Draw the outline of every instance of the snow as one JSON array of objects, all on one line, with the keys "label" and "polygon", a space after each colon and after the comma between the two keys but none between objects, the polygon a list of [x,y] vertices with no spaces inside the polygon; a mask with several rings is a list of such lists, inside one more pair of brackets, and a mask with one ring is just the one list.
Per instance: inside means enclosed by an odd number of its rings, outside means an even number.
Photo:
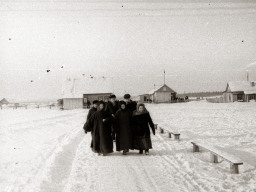
[{"label": "snow", "polygon": [[229,87],[232,93],[233,92],[237,92],[244,91],[246,95],[247,94],[255,94],[256,92],[256,85],[252,86],[251,83],[253,82],[255,85],[256,83],[255,81],[249,82],[251,81],[231,81],[229,82],[228,83]]},{"label": "snow", "polygon": [[[204,101],[170,104],[150,104],[146,105],[155,123],[167,130],[175,130],[181,133],[180,141],[168,138],[167,133],[160,134],[158,129],[156,135],[152,137],[153,148],[149,156],[139,155],[137,151],[130,151],[125,157],[118,151],[105,157],[96,155],[90,151],[90,134],[85,135],[82,129],[88,109],[62,111],[44,108],[36,109],[25,109],[21,108],[16,110],[6,108],[0,111],[0,140],[1,144],[0,157],[0,191],[34,191],[55,191],[75,192],[84,191],[189,191],[256,191],[256,112],[256,102],[246,103],[239,102],[235,103],[207,103]],[[220,158],[217,164],[210,163],[210,153],[201,149],[199,153],[193,153],[191,141],[203,143],[209,143],[219,150],[239,158],[244,164],[239,166],[239,174],[230,174],[230,164]]]}]

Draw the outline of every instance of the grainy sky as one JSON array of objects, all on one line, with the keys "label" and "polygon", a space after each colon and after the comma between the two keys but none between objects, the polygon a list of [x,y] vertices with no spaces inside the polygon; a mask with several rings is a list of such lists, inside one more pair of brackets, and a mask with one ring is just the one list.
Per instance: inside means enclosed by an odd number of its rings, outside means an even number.
[{"label": "grainy sky", "polygon": [[[15,0],[17,1],[0,1],[0,98],[4,97],[23,100],[46,99],[53,99],[60,98],[63,79],[69,77],[83,79],[83,75],[88,76],[112,78],[114,91],[118,96],[128,92],[135,95],[149,92],[154,86],[163,84],[163,70],[166,70],[166,84],[179,93],[203,91],[224,91],[227,82],[231,80],[246,80],[246,70],[249,70],[251,80],[256,80],[256,1],[229,0],[224,2],[215,0],[185,1],[177,0],[173,1],[163,0],[120,1],[116,0],[100,1],[66,1]],[[51,70],[47,74],[46,70]]]}]

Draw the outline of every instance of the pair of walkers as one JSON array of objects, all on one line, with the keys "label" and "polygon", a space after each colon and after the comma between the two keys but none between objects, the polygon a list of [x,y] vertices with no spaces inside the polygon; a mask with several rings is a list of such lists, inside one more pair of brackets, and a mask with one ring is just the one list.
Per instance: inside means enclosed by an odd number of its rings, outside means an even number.
[{"label": "pair of walkers", "polygon": [[[150,116],[144,104],[137,105],[136,102],[132,101],[129,94],[125,94],[124,97],[124,101],[120,101],[118,104],[119,108],[115,114],[111,114],[103,101],[98,102],[96,101],[93,102],[94,107],[90,110],[87,117],[87,121],[84,126],[85,133],[91,132],[92,136],[92,140],[91,145],[92,151],[96,153],[106,155],[113,152],[113,129],[116,136],[116,151],[123,151],[124,156],[130,150],[137,149],[142,154],[144,149],[147,156],[149,153],[149,149],[152,149],[149,126],[150,126],[154,135],[155,133],[154,125]],[[113,95],[109,96],[113,98]]]}]

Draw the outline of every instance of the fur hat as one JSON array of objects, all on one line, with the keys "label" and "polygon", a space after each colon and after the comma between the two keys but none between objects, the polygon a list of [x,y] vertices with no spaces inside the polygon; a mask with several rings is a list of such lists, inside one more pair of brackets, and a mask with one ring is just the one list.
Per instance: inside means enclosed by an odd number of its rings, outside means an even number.
[{"label": "fur hat", "polygon": [[98,102],[98,100],[94,100],[93,103],[93,104],[97,104]]},{"label": "fur hat", "polygon": [[126,102],[125,101],[121,101],[119,102],[120,106],[124,104],[126,107]]},{"label": "fur hat", "polygon": [[111,98],[116,98],[116,95],[112,94],[108,97]]},{"label": "fur hat", "polygon": [[103,104],[105,107],[105,102],[103,101],[98,101],[97,103],[98,105]]},{"label": "fur hat", "polygon": [[125,94],[124,97],[124,99],[128,99],[132,97],[131,96],[130,94]]}]

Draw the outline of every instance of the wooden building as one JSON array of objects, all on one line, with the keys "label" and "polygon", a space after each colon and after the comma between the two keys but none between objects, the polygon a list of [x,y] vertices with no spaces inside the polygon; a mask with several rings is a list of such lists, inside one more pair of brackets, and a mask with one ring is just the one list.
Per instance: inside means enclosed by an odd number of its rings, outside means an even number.
[{"label": "wooden building", "polygon": [[8,105],[9,103],[9,102],[6,98],[2,98],[4,99],[0,100],[0,105],[5,105],[3,104]]},{"label": "wooden building", "polygon": [[227,84],[225,92],[223,94],[224,102],[232,102],[239,101],[248,102],[251,100],[255,100],[256,98],[256,82],[252,81],[231,81]]},{"label": "wooden building", "polygon": [[149,103],[153,101],[150,99],[150,94],[141,94],[143,95],[139,95],[137,100],[138,100],[139,103]]},{"label": "wooden building", "polygon": [[99,79],[93,78],[94,79],[89,78],[86,78],[82,79],[67,79],[64,83],[62,92],[63,106],[64,109],[70,109],[87,108],[88,104],[92,104],[93,100],[104,100],[102,101],[108,100],[110,94],[112,94],[112,84],[111,80],[104,78],[97,78]]},{"label": "wooden building", "polygon": [[165,84],[163,85],[158,87],[154,89],[149,92],[149,99],[154,103],[170,103],[174,101],[176,97],[176,93],[177,94],[175,91]]}]

